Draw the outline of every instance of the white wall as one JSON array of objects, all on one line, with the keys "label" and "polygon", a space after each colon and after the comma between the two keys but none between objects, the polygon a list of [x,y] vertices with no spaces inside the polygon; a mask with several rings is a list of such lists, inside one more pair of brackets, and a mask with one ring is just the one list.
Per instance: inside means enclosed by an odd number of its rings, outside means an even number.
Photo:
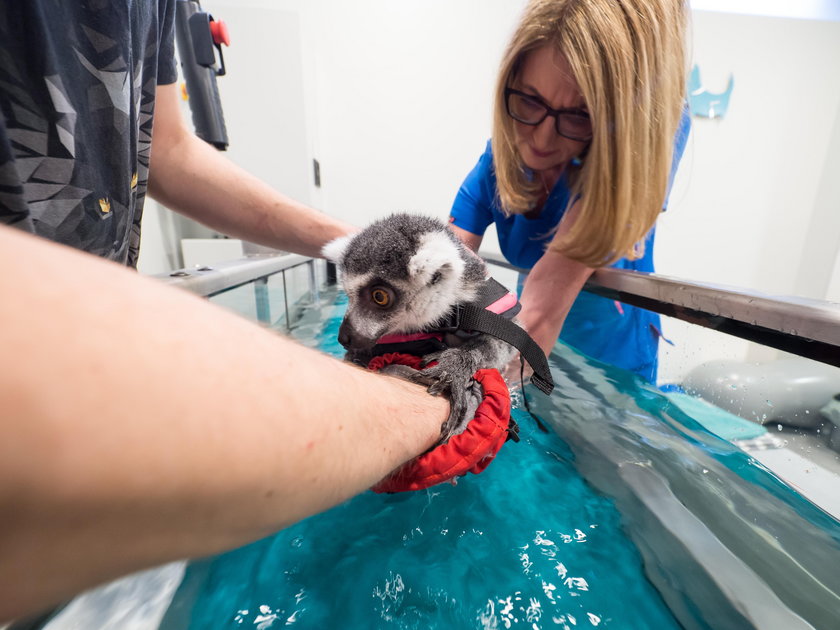
[{"label": "white wall", "polygon": [[[214,17],[227,23],[231,34],[231,46],[223,48],[228,74],[217,79],[230,144],[225,154],[229,159],[290,197],[309,205],[319,206],[319,190],[314,186],[312,163],[317,148],[311,130],[317,127],[312,116],[314,81],[305,82],[304,77],[314,77],[311,52],[315,46],[303,43],[302,16],[309,8],[308,3],[297,0],[204,0],[201,7]],[[146,204],[139,268],[141,272],[151,274],[163,273],[181,265],[179,246],[180,238],[208,238],[219,235],[193,222],[173,214],[150,199]],[[184,117],[191,123],[189,109],[184,103]]]},{"label": "white wall", "polygon": [[503,47],[524,2],[517,0],[425,0],[341,2],[318,1],[320,37],[317,49],[319,130],[325,189],[324,206],[330,213],[359,224],[396,210],[420,211],[445,218],[463,178],[475,164],[489,136],[493,82]]},{"label": "white wall", "polygon": [[229,72],[217,80],[230,142],[226,155],[235,163],[296,200],[309,204],[312,178],[311,157],[312,150],[306,120],[303,55],[303,47],[299,12],[294,8],[285,8],[283,2],[258,2],[246,0],[211,0],[202,4],[203,8],[228,23],[233,44],[224,53]]},{"label": "white wall", "polygon": [[[712,91],[723,91],[731,73],[736,81],[726,118],[715,120],[694,118],[690,142],[674,187],[669,209],[659,221],[656,258],[658,272],[673,276],[747,288],[771,294],[798,295],[825,300],[828,296],[829,273],[840,245],[840,192],[836,175],[840,157],[840,140],[831,138],[840,110],[840,22],[833,22],[694,11],[693,59],[700,65],[704,85]],[[778,353],[731,337],[678,322],[665,321],[664,332],[677,346],[663,346],[661,378],[676,381],[691,366],[717,358],[768,360]]]},{"label": "white wall", "polygon": [[796,293],[797,262],[804,246],[823,173],[832,132],[840,107],[840,23],[700,12],[694,12],[694,60],[699,63],[705,85],[713,91],[723,91],[730,73],[736,81],[727,116],[722,119],[693,119],[692,137],[674,188],[670,209],[659,222],[657,261],[660,272],[778,293]]},{"label": "white wall", "polygon": [[[491,96],[496,67],[524,0],[206,0],[203,5],[231,25],[233,45],[227,54],[230,76],[220,79],[232,145],[230,156],[289,194],[350,222],[361,225],[394,210],[420,211],[445,218],[461,181],[477,160],[490,133]],[[708,89],[722,91],[730,74],[736,78],[728,115],[722,120],[694,119],[694,129],[667,211],[659,223],[656,259],[661,273],[774,293],[824,298],[838,281],[833,273],[840,243],[840,191],[838,187],[840,92],[840,22],[694,11],[693,55]],[[663,376],[672,380],[693,365],[713,357],[759,357],[736,339],[667,324],[666,335],[678,345],[663,355]],[[311,158],[320,159],[323,189],[312,186]],[[276,125],[280,111],[289,120],[300,118],[283,130]],[[817,283],[811,269],[823,270]]]},{"label": "white wall", "polygon": [[[830,135],[829,146],[819,185],[816,192],[816,201],[799,267],[796,286],[799,294],[820,299],[821,295],[827,300],[840,303],[840,176],[840,109],[838,109]],[[833,267],[824,263],[832,259],[834,253],[835,263]]]}]

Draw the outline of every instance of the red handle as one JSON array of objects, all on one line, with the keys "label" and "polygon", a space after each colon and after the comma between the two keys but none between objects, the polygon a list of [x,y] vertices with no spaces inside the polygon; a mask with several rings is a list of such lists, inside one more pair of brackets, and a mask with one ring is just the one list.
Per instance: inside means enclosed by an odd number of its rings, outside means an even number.
[{"label": "red handle", "polygon": [[227,25],[222,21],[211,20],[209,23],[211,33],[213,40],[216,45],[221,45],[230,46],[230,37]]}]

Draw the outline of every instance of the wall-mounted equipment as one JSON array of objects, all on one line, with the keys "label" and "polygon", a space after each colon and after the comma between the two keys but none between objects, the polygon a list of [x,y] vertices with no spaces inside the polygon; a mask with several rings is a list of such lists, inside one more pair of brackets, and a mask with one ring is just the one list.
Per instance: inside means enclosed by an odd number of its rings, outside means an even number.
[{"label": "wall-mounted equipment", "polygon": [[202,11],[198,0],[178,0],[176,6],[176,40],[193,122],[197,136],[221,150],[226,150],[229,143],[216,78],[226,73],[221,45],[230,46],[230,38],[226,24],[216,20],[209,14]]}]

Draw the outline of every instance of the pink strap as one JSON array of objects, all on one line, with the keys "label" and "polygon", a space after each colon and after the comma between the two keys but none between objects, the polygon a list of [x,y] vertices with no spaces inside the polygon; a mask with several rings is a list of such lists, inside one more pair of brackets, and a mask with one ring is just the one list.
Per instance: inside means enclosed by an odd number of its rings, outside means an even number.
[{"label": "pink strap", "polygon": [[513,308],[517,303],[517,298],[513,293],[509,293],[486,307],[486,309],[497,314],[501,314]]}]

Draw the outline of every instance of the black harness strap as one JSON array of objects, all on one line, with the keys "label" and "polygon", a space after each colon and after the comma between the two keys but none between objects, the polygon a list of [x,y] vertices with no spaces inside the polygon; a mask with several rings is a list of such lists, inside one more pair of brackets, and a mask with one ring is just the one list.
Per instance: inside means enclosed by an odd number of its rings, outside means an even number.
[{"label": "black harness strap", "polygon": [[534,371],[531,379],[534,385],[545,394],[550,394],[554,387],[553,379],[550,372],[546,356],[525,330],[504,317],[478,306],[474,303],[458,305],[456,315],[459,328],[488,334],[512,345],[519,350],[523,357],[531,366]]},{"label": "black harness strap", "polygon": [[458,305],[453,313],[444,324],[434,327],[437,331],[450,332],[463,331],[489,334],[514,346],[531,366],[534,371],[532,381],[539,390],[546,394],[550,394],[554,387],[546,356],[525,330],[511,320],[521,309],[521,305],[517,300],[516,305],[501,314],[494,313],[486,308],[509,293],[508,289],[493,278],[488,278],[480,288],[477,296],[472,302]]},{"label": "black harness strap", "polygon": [[[514,346],[531,366],[534,372],[531,380],[536,387],[545,394],[550,394],[554,387],[546,356],[525,330],[512,321],[521,309],[519,302],[500,315],[486,308],[508,294],[509,290],[493,278],[488,278],[479,289],[478,294],[472,302],[458,305],[453,313],[443,322],[425,332],[459,334],[463,336],[467,333],[482,333],[491,335]],[[373,356],[384,354],[388,352],[405,352],[420,356],[448,348],[447,344],[437,339],[421,339],[390,344],[378,344],[374,347]]]},{"label": "black harness strap", "polygon": [[485,333],[508,343],[518,350],[534,371],[531,381],[535,387],[545,394],[550,394],[554,388],[554,384],[545,355],[538,345],[524,329],[512,322],[513,318],[523,308],[518,299],[515,305],[500,315],[486,309],[494,302],[510,293],[505,286],[493,278],[488,278],[480,288],[475,300],[467,304],[459,304],[446,322],[439,326],[435,326],[435,330],[446,332],[463,331]]}]

